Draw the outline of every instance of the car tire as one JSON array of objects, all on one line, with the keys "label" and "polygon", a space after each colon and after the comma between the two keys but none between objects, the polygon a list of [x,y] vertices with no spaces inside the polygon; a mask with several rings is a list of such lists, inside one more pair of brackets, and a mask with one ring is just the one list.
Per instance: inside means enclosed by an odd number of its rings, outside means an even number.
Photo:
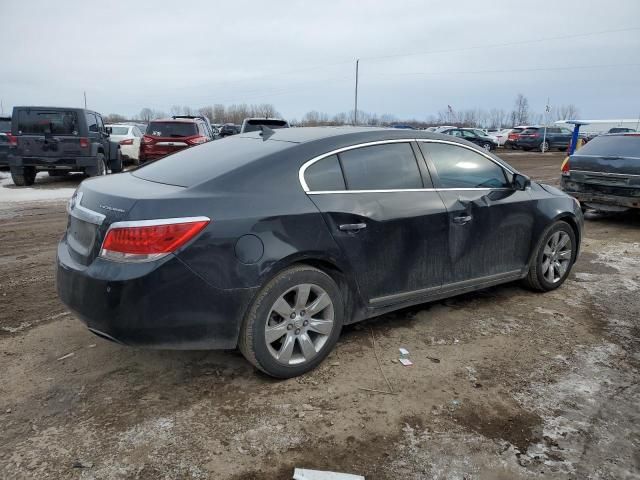
[{"label": "car tire", "polygon": [[22,173],[16,173],[12,172],[11,174],[13,182],[17,186],[30,186],[34,184],[36,176],[36,169],[33,167],[25,167],[22,169]]},{"label": "car tire", "polygon": [[491,151],[493,146],[492,145],[492,144],[487,142],[482,144],[482,148],[487,151]]},{"label": "car tire", "polygon": [[123,171],[123,158],[120,151],[118,149],[116,160],[112,162],[111,169],[111,173],[119,173]]},{"label": "car tire", "polygon": [[546,229],[537,245],[530,265],[528,274],[524,281],[526,286],[531,289],[544,292],[553,290],[562,285],[568,276],[575,261],[577,248],[575,232],[571,226],[564,221],[557,221]]},{"label": "car tire", "polygon": [[[283,379],[297,376],[312,370],[323,361],[333,348],[339,337],[343,322],[344,306],[339,287],[333,279],[323,271],[307,265],[298,265],[284,270],[271,279],[257,294],[243,321],[241,328],[238,346],[245,358],[257,368],[270,376]],[[314,306],[320,309],[313,313],[309,313]]]},{"label": "car tire", "polygon": [[545,141],[541,143],[540,147],[540,151],[543,153],[544,153],[550,150],[550,146],[549,142],[545,140]]},{"label": "car tire", "polygon": [[107,175],[108,172],[106,162],[104,156],[101,152],[96,155],[96,166],[89,169],[88,167],[89,172],[87,172],[89,176],[94,177]]}]

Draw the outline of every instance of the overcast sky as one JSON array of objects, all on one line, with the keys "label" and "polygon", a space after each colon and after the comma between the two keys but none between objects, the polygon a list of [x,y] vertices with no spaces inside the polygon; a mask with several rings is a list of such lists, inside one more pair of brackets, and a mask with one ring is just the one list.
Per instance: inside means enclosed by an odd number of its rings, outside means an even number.
[{"label": "overcast sky", "polygon": [[[100,112],[135,115],[144,107],[168,111],[172,105],[202,106],[217,103],[273,103],[286,119],[298,118],[311,109],[331,114],[353,109],[355,59],[360,57],[360,109],[421,120],[446,108],[512,108],[514,98],[519,91],[527,96],[534,111],[542,111],[549,96],[553,105],[575,103],[582,118],[637,118],[640,112],[640,0],[538,0],[534,2],[492,1],[376,1],[175,1],[95,1],[3,0],[0,17],[0,95],[6,112],[14,105],[26,104],[80,106],[86,89],[89,107]],[[538,41],[563,36],[568,38]]]}]

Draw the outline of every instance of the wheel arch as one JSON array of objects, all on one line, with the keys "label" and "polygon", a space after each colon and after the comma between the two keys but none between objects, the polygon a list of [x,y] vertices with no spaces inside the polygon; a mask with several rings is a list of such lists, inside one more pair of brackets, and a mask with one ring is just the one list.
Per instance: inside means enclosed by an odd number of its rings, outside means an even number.
[{"label": "wheel arch", "polygon": [[286,269],[299,265],[307,265],[316,268],[328,275],[335,281],[343,295],[343,301],[345,309],[345,315],[344,324],[348,324],[362,319],[364,310],[363,303],[357,284],[348,270],[342,266],[338,260],[323,255],[319,252],[311,253],[299,253],[288,256],[271,265],[268,270],[260,278],[259,284],[264,285],[281,272]]}]

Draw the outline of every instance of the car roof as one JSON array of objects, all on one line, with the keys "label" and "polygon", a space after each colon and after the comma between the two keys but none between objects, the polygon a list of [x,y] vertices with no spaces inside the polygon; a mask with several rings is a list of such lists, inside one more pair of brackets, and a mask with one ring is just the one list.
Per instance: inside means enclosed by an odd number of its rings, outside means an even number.
[{"label": "car roof", "polygon": [[204,121],[200,118],[161,118],[163,119],[158,119],[152,120],[149,122],[158,123],[194,123],[197,121]]},{"label": "car roof", "polygon": [[100,112],[95,111],[87,109],[75,107],[66,107],[44,106],[15,106],[14,109],[21,109],[28,110],[26,109],[41,110],[49,110],[72,111],[83,112],[94,113],[100,115]]}]

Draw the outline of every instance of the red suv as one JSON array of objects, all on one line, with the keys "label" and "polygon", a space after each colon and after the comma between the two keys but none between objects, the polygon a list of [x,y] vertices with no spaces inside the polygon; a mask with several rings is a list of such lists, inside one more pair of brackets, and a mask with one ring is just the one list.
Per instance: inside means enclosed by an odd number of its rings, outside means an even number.
[{"label": "red suv", "polygon": [[194,117],[186,116],[180,117],[176,116],[169,119],[164,119],[154,120],[150,122],[142,139],[140,150],[140,161],[146,161],[155,160],[161,158],[177,151],[213,140],[213,135],[208,121],[203,117]]}]

